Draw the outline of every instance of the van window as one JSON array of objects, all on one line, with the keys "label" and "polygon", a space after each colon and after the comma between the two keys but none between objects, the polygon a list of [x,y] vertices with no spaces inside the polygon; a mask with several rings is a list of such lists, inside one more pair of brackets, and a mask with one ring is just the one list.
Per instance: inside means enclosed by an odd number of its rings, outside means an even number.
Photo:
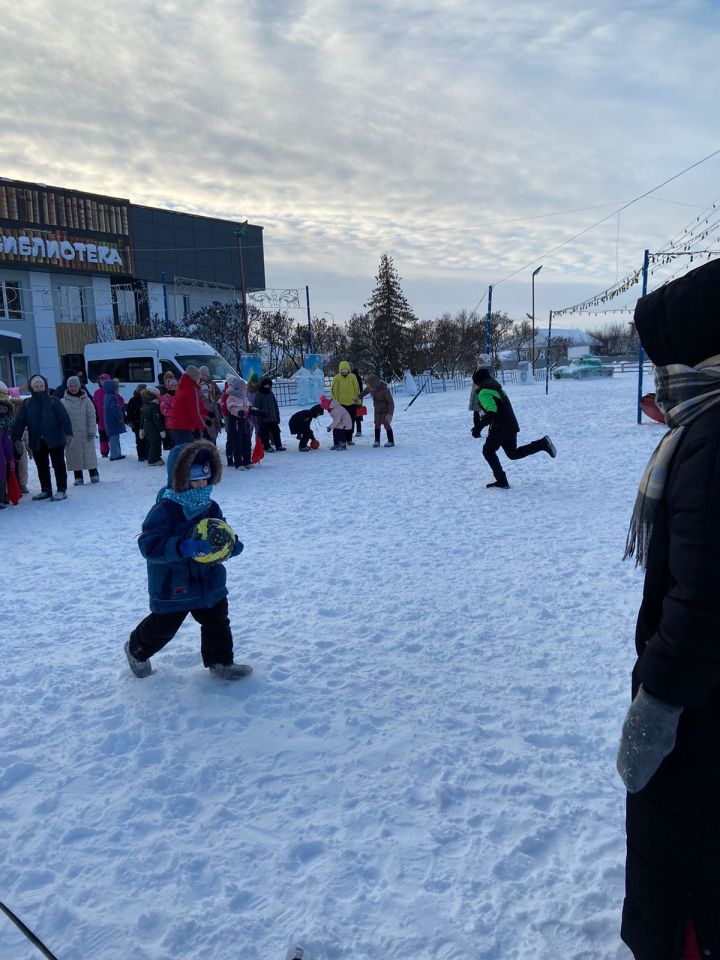
[{"label": "van window", "polygon": [[194,365],[198,367],[205,366],[209,368],[210,374],[212,379],[218,381],[224,381],[229,376],[237,376],[236,371],[219,355],[190,355],[176,356],[176,360],[181,364],[184,370],[189,365]]},{"label": "van window", "polygon": [[174,377],[178,378],[182,375],[182,370],[178,366],[167,360],[161,360],[161,381],[167,372],[171,373]]},{"label": "van window", "polygon": [[92,360],[88,362],[88,379],[93,382],[97,382],[98,378],[101,374],[106,373],[113,379],[118,378],[121,382],[132,383],[144,383],[151,384],[155,383],[154,362],[152,357],[133,357],[112,358],[100,360]]}]

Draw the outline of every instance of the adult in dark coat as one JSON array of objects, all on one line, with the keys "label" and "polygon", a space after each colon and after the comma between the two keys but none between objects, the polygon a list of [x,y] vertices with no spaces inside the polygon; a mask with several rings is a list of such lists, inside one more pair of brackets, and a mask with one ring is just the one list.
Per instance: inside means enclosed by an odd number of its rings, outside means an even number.
[{"label": "adult in dark coat", "polygon": [[126,420],[135,436],[137,457],[139,462],[144,462],[147,458],[147,452],[148,446],[146,437],[140,437],[143,400],[143,392],[146,388],[147,384],[141,383],[136,388],[126,407]]},{"label": "adult in dark coat", "polygon": [[554,458],[556,454],[555,448],[548,435],[519,447],[517,441],[519,426],[509,399],[498,382],[492,377],[489,366],[482,365],[476,370],[472,378],[477,390],[478,402],[483,413],[479,421],[475,423],[471,431],[474,437],[479,437],[484,426],[489,425],[488,437],[484,444],[482,452],[494,475],[494,481],[485,486],[505,489],[510,486],[497,454],[498,449],[502,449],[510,460],[518,460],[544,451]]},{"label": "adult in dark coat", "polygon": [[312,421],[317,418],[321,417],[324,411],[320,403],[310,408],[298,411],[291,416],[288,423],[288,428],[291,434],[295,435],[299,441],[299,450],[304,452],[310,449],[309,445],[311,441],[316,439],[312,427]]},{"label": "adult in dark coat", "polygon": [[277,400],[272,391],[273,380],[266,376],[261,381],[253,402],[258,411],[257,418],[260,435],[265,450],[272,452],[273,450],[282,451],[287,449],[282,445],[280,426],[280,414]]},{"label": "adult in dark coat", "polygon": [[[646,568],[643,596],[636,627],[637,660],[632,675],[633,702],[624,726],[617,766],[628,788],[626,822],[627,840],[626,891],[622,919],[622,937],[638,960],[681,960],[684,939],[697,937],[700,956],[720,957],[720,401],[720,285],[720,260],[714,260],[638,301],[634,321],[647,354],[657,366],[658,398],[671,426],[684,426],[666,435],[647,468],[638,504],[645,506],[648,472],[670,443],[671,457],[657,495],[653,522],[630,547]],[[699,412],[678,411],[677,400],[687,399],[700,397]],[[709,369],[687,371],[713,356],[715,360]],[[649,516],[637,503],[634,518]]]},{"label": "adult in dark coat", "polygon": [[[12,436],[18,450],[21,444],[24,431],[28,430],[29,445],[34,457],[42,492],[34,496],[32,500],[66,500],[67,482],[67,472],[65,460],[65,447],[72,443],[73,433],[70,417],[62,403],[48,392],[48,384],[44,377],[36,374],[30,378],[31,396],[22,403],[14,422]],[[53,496],[50,470],[50,461],[55,475],[57,491]]]}]

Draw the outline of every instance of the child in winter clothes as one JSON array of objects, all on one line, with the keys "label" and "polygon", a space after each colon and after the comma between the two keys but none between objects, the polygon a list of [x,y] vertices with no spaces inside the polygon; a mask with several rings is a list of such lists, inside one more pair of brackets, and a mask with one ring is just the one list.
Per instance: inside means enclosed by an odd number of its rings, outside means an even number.
[{"label": "child in winter clothes", "polygon": [[387,384],[374,374],[368,374],[365,379],[366,387],[362,396],[369,394],[373,400],[374,416],[374,440],[373,447],[380,447],[381,427],[385,427],[387,439],[384,447],[394,447],[394,433],[391,425],[394,412],[394,400]]},{"label": "child in winter clothes", "polygon": [[7,503],[7,482],[10,472],[15,470],[15,464],[13,444],[10,437],[10,431],[14,422],[14,410],[10,402],[5,383],[0,380],[0,509],[4,509]]},{"label": "child in winter clothes", "polygon": [[159,466],[164,464],[161,454],[162,450],[162,442],[165,437],[164,423],[160,409],[161,398],[159,389],[153,386],[149,386],[143,391],[142,398],[143,402],[141,413],[139,436],[147,444],[147,461],[149,466]]},{"label": "child in winter clothes", "polygon": [[[12,394],[4,382],[0,381],[0,432],[4,429],[12,439],[13,429],[16,415],[21,405],[18,388],[12,388]],[[23,437],[13,444],[13,449],[16,475],[22,494],[28,494],[28,453]]]},{"label": "child in winter clothes", "polygon": [[91,483],[95,484],[99,482],[95,444],[96,430],[96,416],[94,403],[82,389],[80,378],[76,376],[69,376],[66,382],[66,391],[61,401],[68,413],[72,425],[74,441],[66,450],[66,462],[68,470],[74,470],[74,486],[83,485],[83,470],[88,470]]},{"label": "child in winter clothes", "polygon": [[281,451],[286,450],[281,441],[279,405],[272,391],[273,380],[266,376],[261,382],[255,397],[255,406],[258,410],[257,417],[261,440],[266,451],[272,451],[271,442],[274,446],[274,450]]},{"label": "child in winter clothes", "polygon": [[125,458],[121,451],[120,435],[126,432],[123,410],[119,398],[115,381],[109,378],[103,382],[103,390],[105,394],[104,407],[104,415],[105,429],[109,442],[110,461],[120,460]]},{"label": "child in winter clothes", "polygon": [[[211,497],[213,487],[220,482],[222,469],[217,449],[208,441],[202,440],[174,447],[168,458],[168,487],[145,518],[138,545],[147,562],[150,614],[136,626],[125,645],[125,652],[131,669],[137,677],[146,677],[152,672],[150,659],[172,639],[189,613],[201,625],[201,652],[204,666],[220,679],[235,680],[251,673],[251,666],[234,663],[232,634],[229,623],[225,567],[222,563],[197,563],[196,558],[213,550],[208,542],[190,535],[198,522],[206,518],[224,519],[221,509]],[[236,538],[232,556],[240,555],[244,545]]]},{"label": "child in winter clothes", "polygon": [[142,408],[143,402],[143,392],[146,388],[146,384],[142,383],[137,386],[126,407],[126,420],[135,436],[137,457],[139,462],[144,462],[147,458],[147,443],[145,439],[140,437]]},{"label": "child in winter clothes", "polygon": [[160,411],[163,419],[162,424],[162,428],[165,433],[163,440],[163,448],[167,450],[171,449],[173,444],[169,423],[171,417],[178,381],[174,374],[167,370],[163,377],[163,387],[161,388]]},{"label": "child in winter clothes", "polygon": [[313,420],[322,416],[324,409],[319,403],[308,409],[298,411],[290,417],[288,424],[288,429],[299,441],[299,451],[306,452],[312,449],[307,445],[316,439],[311,426]]},{"label": "child in winter clothes", "polygon": [[330,400],[324,395],[320,397],[320,407],[329,413],[332,419],[331,423],[327,428],[328,432],[332,431],[333,435],[333,445],[330,450],[338,451],[347,449],[347,434],[352,428],[352,420],[350,414],[344,406],[334,399]]},{"label": "child in winter clothes", "polygon": [[252,428],[249,421],[250,411],[250,404],[247,396],[246,383],[241,377],[232,377],[228,385],[229,389],[225,396],[225,404],[227,412],[227,431],[228,437],[226,449],[226,456],[228,465],[240,468],[251,469],[251,444]]},{"label": "child in winter clothes", "polygon": [[205,438],[215,444],[222,427],[222,419],[220,413],[215,384],[210,380],[201,380],[200,385],[200,395],[201,415],[203,416],[205,424],[204,434]]},{"label": "child in winter clothes", "polygon": [[554,459],[557,451],[549,436],[545,436],[521,447],[517,447],[517,437],[519,426],[509,399],[498,382],[492,377],[488,366],[480,366],[473,375],[473,382],[477,391],[478,401],[483,412],[479,425],[473,427],[471,432],[474,437],[479,438],[483,427],[489,424],[488,436],[483,447],[483,455],[493,471],[494,481],[485,485],[489,488],[509,489],[508,480],[497,455],[497,451],[502,448],[507,456],[512,460],[518,460],[540,452],[545,452]]},{"label": "child in winter clothes", "polygon": [[346,442],[352,446],[352,440],[357,408],[361,398],[361,392],[359,383],[355,375],[352,371],[348,361],[344,360],[338,364],[338,372],[331,383],[331,397],[340,403],[347,411],[351,419],[351,425],[346,436]]},{"label": "child in winter clothes", "polygon": [[105,427],[104,410],[104,403],[105,393],[103,387],[104,382],[111,379],[109,374],[104,373],[99,375],[97,382],[98,386],[93,395],[93,402],[95,406],[100,444],[100,450],[102,458],[108,458],[109,454],[109,442]]}]

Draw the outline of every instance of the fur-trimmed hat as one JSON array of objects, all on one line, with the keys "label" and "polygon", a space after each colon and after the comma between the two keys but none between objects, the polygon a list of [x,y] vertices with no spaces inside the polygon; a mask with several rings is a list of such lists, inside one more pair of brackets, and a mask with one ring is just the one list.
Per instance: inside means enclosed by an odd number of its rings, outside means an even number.
[{"label": "fur-trimmed hat", "polygon": [[142,392],[142,396],[146,399],[154,400],[160,397],[160,391],[157,387],[150,385],[145,388]]},{"label": "fur-trimmed hat", "polygon": [[205,440],[200,440],[184,445],[171,463],[168,456],[168,469],[172,471],[169,480],[169,484],[176,493],[181,493],[190,489],[191,474],[193,466],[208,467],[207,473],[203,470],[202,476],[207,478],[212,485],[216,485],[220,482],[222,475],[222,466],[219,454],[216,447],[210,442]]}]

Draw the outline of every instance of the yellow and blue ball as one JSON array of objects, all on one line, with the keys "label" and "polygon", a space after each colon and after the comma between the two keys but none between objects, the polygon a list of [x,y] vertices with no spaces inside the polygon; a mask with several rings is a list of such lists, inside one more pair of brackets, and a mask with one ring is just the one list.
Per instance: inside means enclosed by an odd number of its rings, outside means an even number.
[{"label": "yellow and blue ball", "polygon": [[194,557],[197,562],[207,564],[220,563],[229,558],[233,551],[236,539],[234,531],[225,521],[215,518],[204,518],[197,523],[188,534],[188,538],[196,538],[209,543],[213,549],[210,553],[198,555]]}]

